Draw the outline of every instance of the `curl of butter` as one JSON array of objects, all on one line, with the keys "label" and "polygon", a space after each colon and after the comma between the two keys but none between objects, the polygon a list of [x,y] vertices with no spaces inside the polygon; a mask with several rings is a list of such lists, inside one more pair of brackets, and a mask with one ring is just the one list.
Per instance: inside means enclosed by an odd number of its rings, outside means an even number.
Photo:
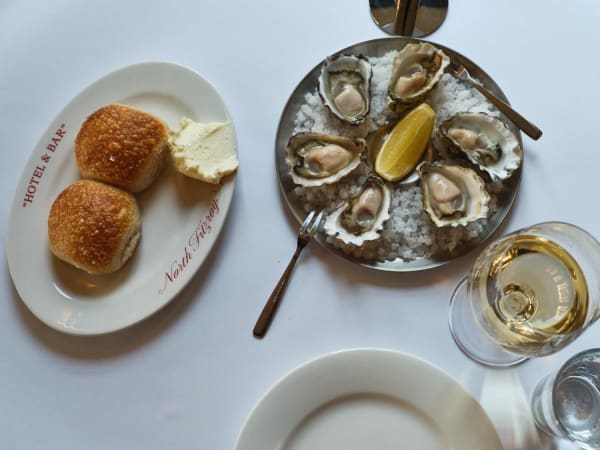
[{"label": "curl of butter", "polygon": [[169,134],[169,142],[171,150],[172,159],[177,170],[187,176],[206,182],[216,184],[220,183],[222,178],[236,171],[239,165],[232,124],[228,122],[216,122],[200,123],[184,117],[175,128]]}]

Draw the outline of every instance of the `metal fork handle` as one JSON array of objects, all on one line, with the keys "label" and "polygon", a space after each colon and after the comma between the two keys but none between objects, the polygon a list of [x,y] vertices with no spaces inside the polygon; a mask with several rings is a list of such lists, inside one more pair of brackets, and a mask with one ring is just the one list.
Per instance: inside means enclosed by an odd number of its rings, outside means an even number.
[{"label": "metal fork handle", "polygon": [[280,303],[283,297],[283,293],[300,254],[306,244],[299,240],[296,249],[287,266],[279,281],[272,292],[265,305],[257,321],[253,330],[254,337],[263,338],[269,328]]},{"label": "metal fork handle", "polygon": [[498,108],[503,113],[520,129],[532,139],[537,140],[542,136],[542,131],[516,111],[509,105],[497,97],[480,84],[472,80],[472,86],[476,89]]}]

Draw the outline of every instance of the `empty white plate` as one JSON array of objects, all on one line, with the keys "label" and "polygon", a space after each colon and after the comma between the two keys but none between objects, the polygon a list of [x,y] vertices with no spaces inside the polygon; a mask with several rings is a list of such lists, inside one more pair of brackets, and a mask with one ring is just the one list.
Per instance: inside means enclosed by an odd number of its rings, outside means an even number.
[{"label": "empty white plate", "polygon": [[502,450],[501,443],[491,422],[476,400],[460,385],[445,373],[424,361],[409,355],[387,350],[369,349],[357,349],[338,352],[319,358],[300,367],[275,384],[259,402],[248,418],[237,440],[235,450],[396,450],[400,449],[421,450]]}]

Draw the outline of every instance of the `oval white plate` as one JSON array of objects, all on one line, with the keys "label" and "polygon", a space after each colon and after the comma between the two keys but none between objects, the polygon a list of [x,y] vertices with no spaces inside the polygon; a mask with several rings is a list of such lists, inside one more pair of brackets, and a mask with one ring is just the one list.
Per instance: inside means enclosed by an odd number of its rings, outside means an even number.
[{"label": "oval white plate", "polygon": [[333,449],[356,450],[395,450],[400,448],[427,450],[503,450],[499,438],[490,420],[475,399],[459,384],[443,372],[426,362],[409,355],[387,350],[358,349],[338,352],[314,360],[298,368],[274,385],[259,402],[248,418],[236,442],[235,450],[329,450]]},{"label": "oval white plate", "polygon": [[142,214],[142,238],[134,256],[122,269],[111,275],[92,276],[61,262],[50,253],[47,240],[47,216],[52,203],[60,191],[79,178],[74,155],[74,140],[84,119],[101,106],[117,102],[127,104],[155,114],[172,127],[184,116],[197,121],[232,121],[223,101],[212,85],[195,72],[175,64],[160,62],[149,62],[132,65],[113,72],[95,82],[80,93],[54,119],[35,147],[18,183],[9,218],[7,237],[7,257],[12,278],[21,298],[34,315],[51,327],[67,333],[92,335],[116,331],[146,318],[174,298],[199,269],[216,240],[225,220],[233,195],[234,177],[230,176],[219,186],[208,185],[185,177],[169,167],[151,187],[137,196]]}]

